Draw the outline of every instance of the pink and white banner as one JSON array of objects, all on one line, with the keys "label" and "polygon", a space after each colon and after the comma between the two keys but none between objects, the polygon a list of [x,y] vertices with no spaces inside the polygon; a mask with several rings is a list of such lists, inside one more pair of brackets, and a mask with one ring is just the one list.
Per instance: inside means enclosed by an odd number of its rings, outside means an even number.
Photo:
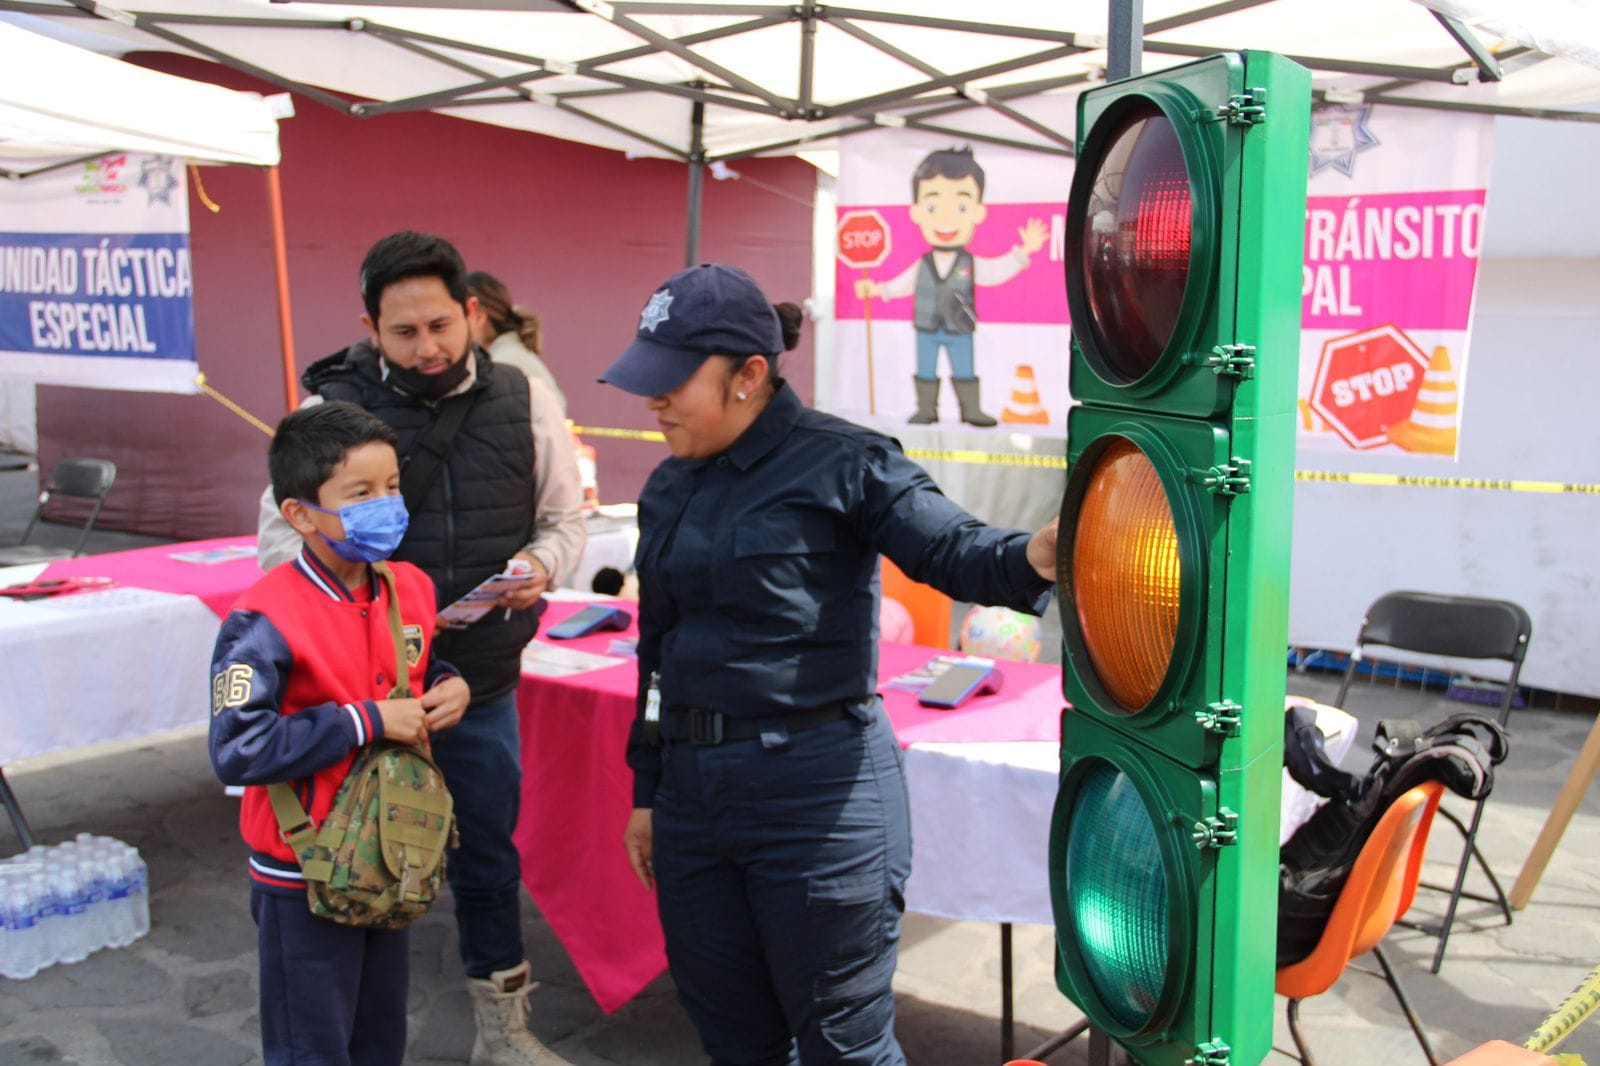
[{"label": "pink and white banner", "polygon": [[[952,145],[948,138],[902,129],[842,141],[836,234],[834,408],[846,417],[897,429],[906,425],[983,427],[1057,438],[1065,432],[1070,341],[1062,262],[1064,219],[1073,166],[1069,159],[1002,147]],[[1492,119],[1365,105],[1319,109],[1313,116],[1306,225],[1298,442],[1303,449],[1456,456],[1492,141]]]},{"label": "pink and white banner", "polygon": [[838,199],[834,408],[845,417],[897,430],[909,424],[948,428],[959,426],[1060,437],[1065,429],[1070,335],[1061,260],[1065,207],[1072,174],[1071,159],[1009,148],[953,143],[950,138],[912,131],[886,131],[842,141]]},{"label": "pink and white banner", "polygon": [[1492,120],[1486,116],[1439,115],[1415,110],[1365,105],[1320,109],[1313,114],[1303,290],[1299,446],[1306,449],[1341,452],[1373,450],[1453,458],[1457,455],[1492,142]]}]

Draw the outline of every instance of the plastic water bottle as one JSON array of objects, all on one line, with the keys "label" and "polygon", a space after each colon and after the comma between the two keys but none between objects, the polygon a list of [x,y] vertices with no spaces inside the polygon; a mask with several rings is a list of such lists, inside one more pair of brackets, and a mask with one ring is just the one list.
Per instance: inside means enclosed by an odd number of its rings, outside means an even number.
[{"label": "plastic water bottle", "polygon": [[76,871],[85,905],[81,936],[85,955],[106,947],[109,939],[109,917],[107,911],[107,876],[104,863],[97,858],[81,857],[96,854],[91,850],[87,853],[80,848]]},{"label": "plastic water bottle", "polygon": [[53,916],[53,900],[42,863],[32,868],[26,879],[26,897],[35,925],[35,954],[39,970],[46,968],[57,961],[49,921]]},{"label": "plastic water bottle", "polygon": [[125,855],[129,862],[130,897],[132,903],[131,912],[133,916],[133,938],[136,939],[150,933],[150,908],[148,867],[136,848],[126,845]]},{"label": "plastic water bottle", "polygon": [[125,947],[134,940],[134,921],[132,907],[129,863],[121,848],[115,847],[108,851],[107,930],[107,943],[112,947]]},{"label": "plastic water bottle", "polygon": [[[9,898],[11,890],[9,878],[0,877],[0,976],[14,978],[18,975],[14,972],[18,964],[14,956],[16,948],[12,930],[11,905]],[[0,870],[0,874],[8,872]]]},{"label": "plastic water bottle", "polygon": [[64,855],[49,878],[54,904],[55,935],[52,939],[55,949],[56,961],[63,963],[73,963],[83,960],[88,955],[86,900],[84,890],[77,873],[76,865],[67,863]]},{"label": "plastic water bottle", "polygon": [[30,889],[27,877],[13,877],[8,884],[3,902],[5,910],[8,947],[5,953],[5,975],[18,981],[27,980],[45,965],[45,928],[42,921],[43,905]]},{"label": "plastic water bottle", "polygon": [[40,920],[40,903],[30,892],[28,879],[12,878],[7,881],[5,894],[0,900],[0,910],[6,926],[5,947],[0,953],[0,974],[13,979],[27,979],[36,974],[43,964],[43,930]]}]

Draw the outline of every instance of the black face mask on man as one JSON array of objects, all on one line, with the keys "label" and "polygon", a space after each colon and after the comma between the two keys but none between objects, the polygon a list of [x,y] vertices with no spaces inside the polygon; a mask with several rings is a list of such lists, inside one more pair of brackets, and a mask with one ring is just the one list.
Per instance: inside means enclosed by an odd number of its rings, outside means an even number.
[{"label": "black face mask on man", "polygon": [[440,373],[425,374],[413,369],[403,368],[386,360],[387,370],[386,381],[406,396],[426,402],[434,402],[446,396],[464,381],[468,374],[467,360],[471,355],[465,356]]}]

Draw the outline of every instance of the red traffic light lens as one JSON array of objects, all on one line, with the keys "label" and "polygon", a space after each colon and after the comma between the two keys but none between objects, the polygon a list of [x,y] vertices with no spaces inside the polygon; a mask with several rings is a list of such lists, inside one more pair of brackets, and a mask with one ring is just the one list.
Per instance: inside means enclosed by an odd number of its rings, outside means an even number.
[{"label": "red traffic light lens", "polygon": [[1174,333],[1189,276],[1193,230],[1192,194],[1188,169],[1176,131],[1158,105],[1140,98],[1116,116],[1107,137],[1108,146],[1099,157],[1086,203],[1072,205],[1081,214],[1081,279],[1090,313],[1088,327],[1104,369],[1125,383],[1139,380],[1155,366]]},{"label": "red traffic light lens", "polygon": [[1153,700],[1170,667],[1176,646],[1182,577],[1177,530],[1163,484],[1150,458],[1128,438],[1115,437],[1104,447],[1089,470],[1072,540],[1072,595],[1083,640],[1094,672],[1110,697],[1128,714],[1140,712]]}]

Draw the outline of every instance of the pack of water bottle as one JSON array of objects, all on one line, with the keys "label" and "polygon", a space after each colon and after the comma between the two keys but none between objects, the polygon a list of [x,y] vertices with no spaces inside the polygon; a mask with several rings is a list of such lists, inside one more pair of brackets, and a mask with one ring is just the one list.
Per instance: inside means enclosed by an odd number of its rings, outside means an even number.
[{"label": "pack of water bottle", "polygon": [[0,976],[23,980],[54,964],[79,962],[100,948],[128,946],[150,930],[148,868],[136,848],[112,838],[79,833],[75,840],[52,846],[36,846],[0,862]]}]

